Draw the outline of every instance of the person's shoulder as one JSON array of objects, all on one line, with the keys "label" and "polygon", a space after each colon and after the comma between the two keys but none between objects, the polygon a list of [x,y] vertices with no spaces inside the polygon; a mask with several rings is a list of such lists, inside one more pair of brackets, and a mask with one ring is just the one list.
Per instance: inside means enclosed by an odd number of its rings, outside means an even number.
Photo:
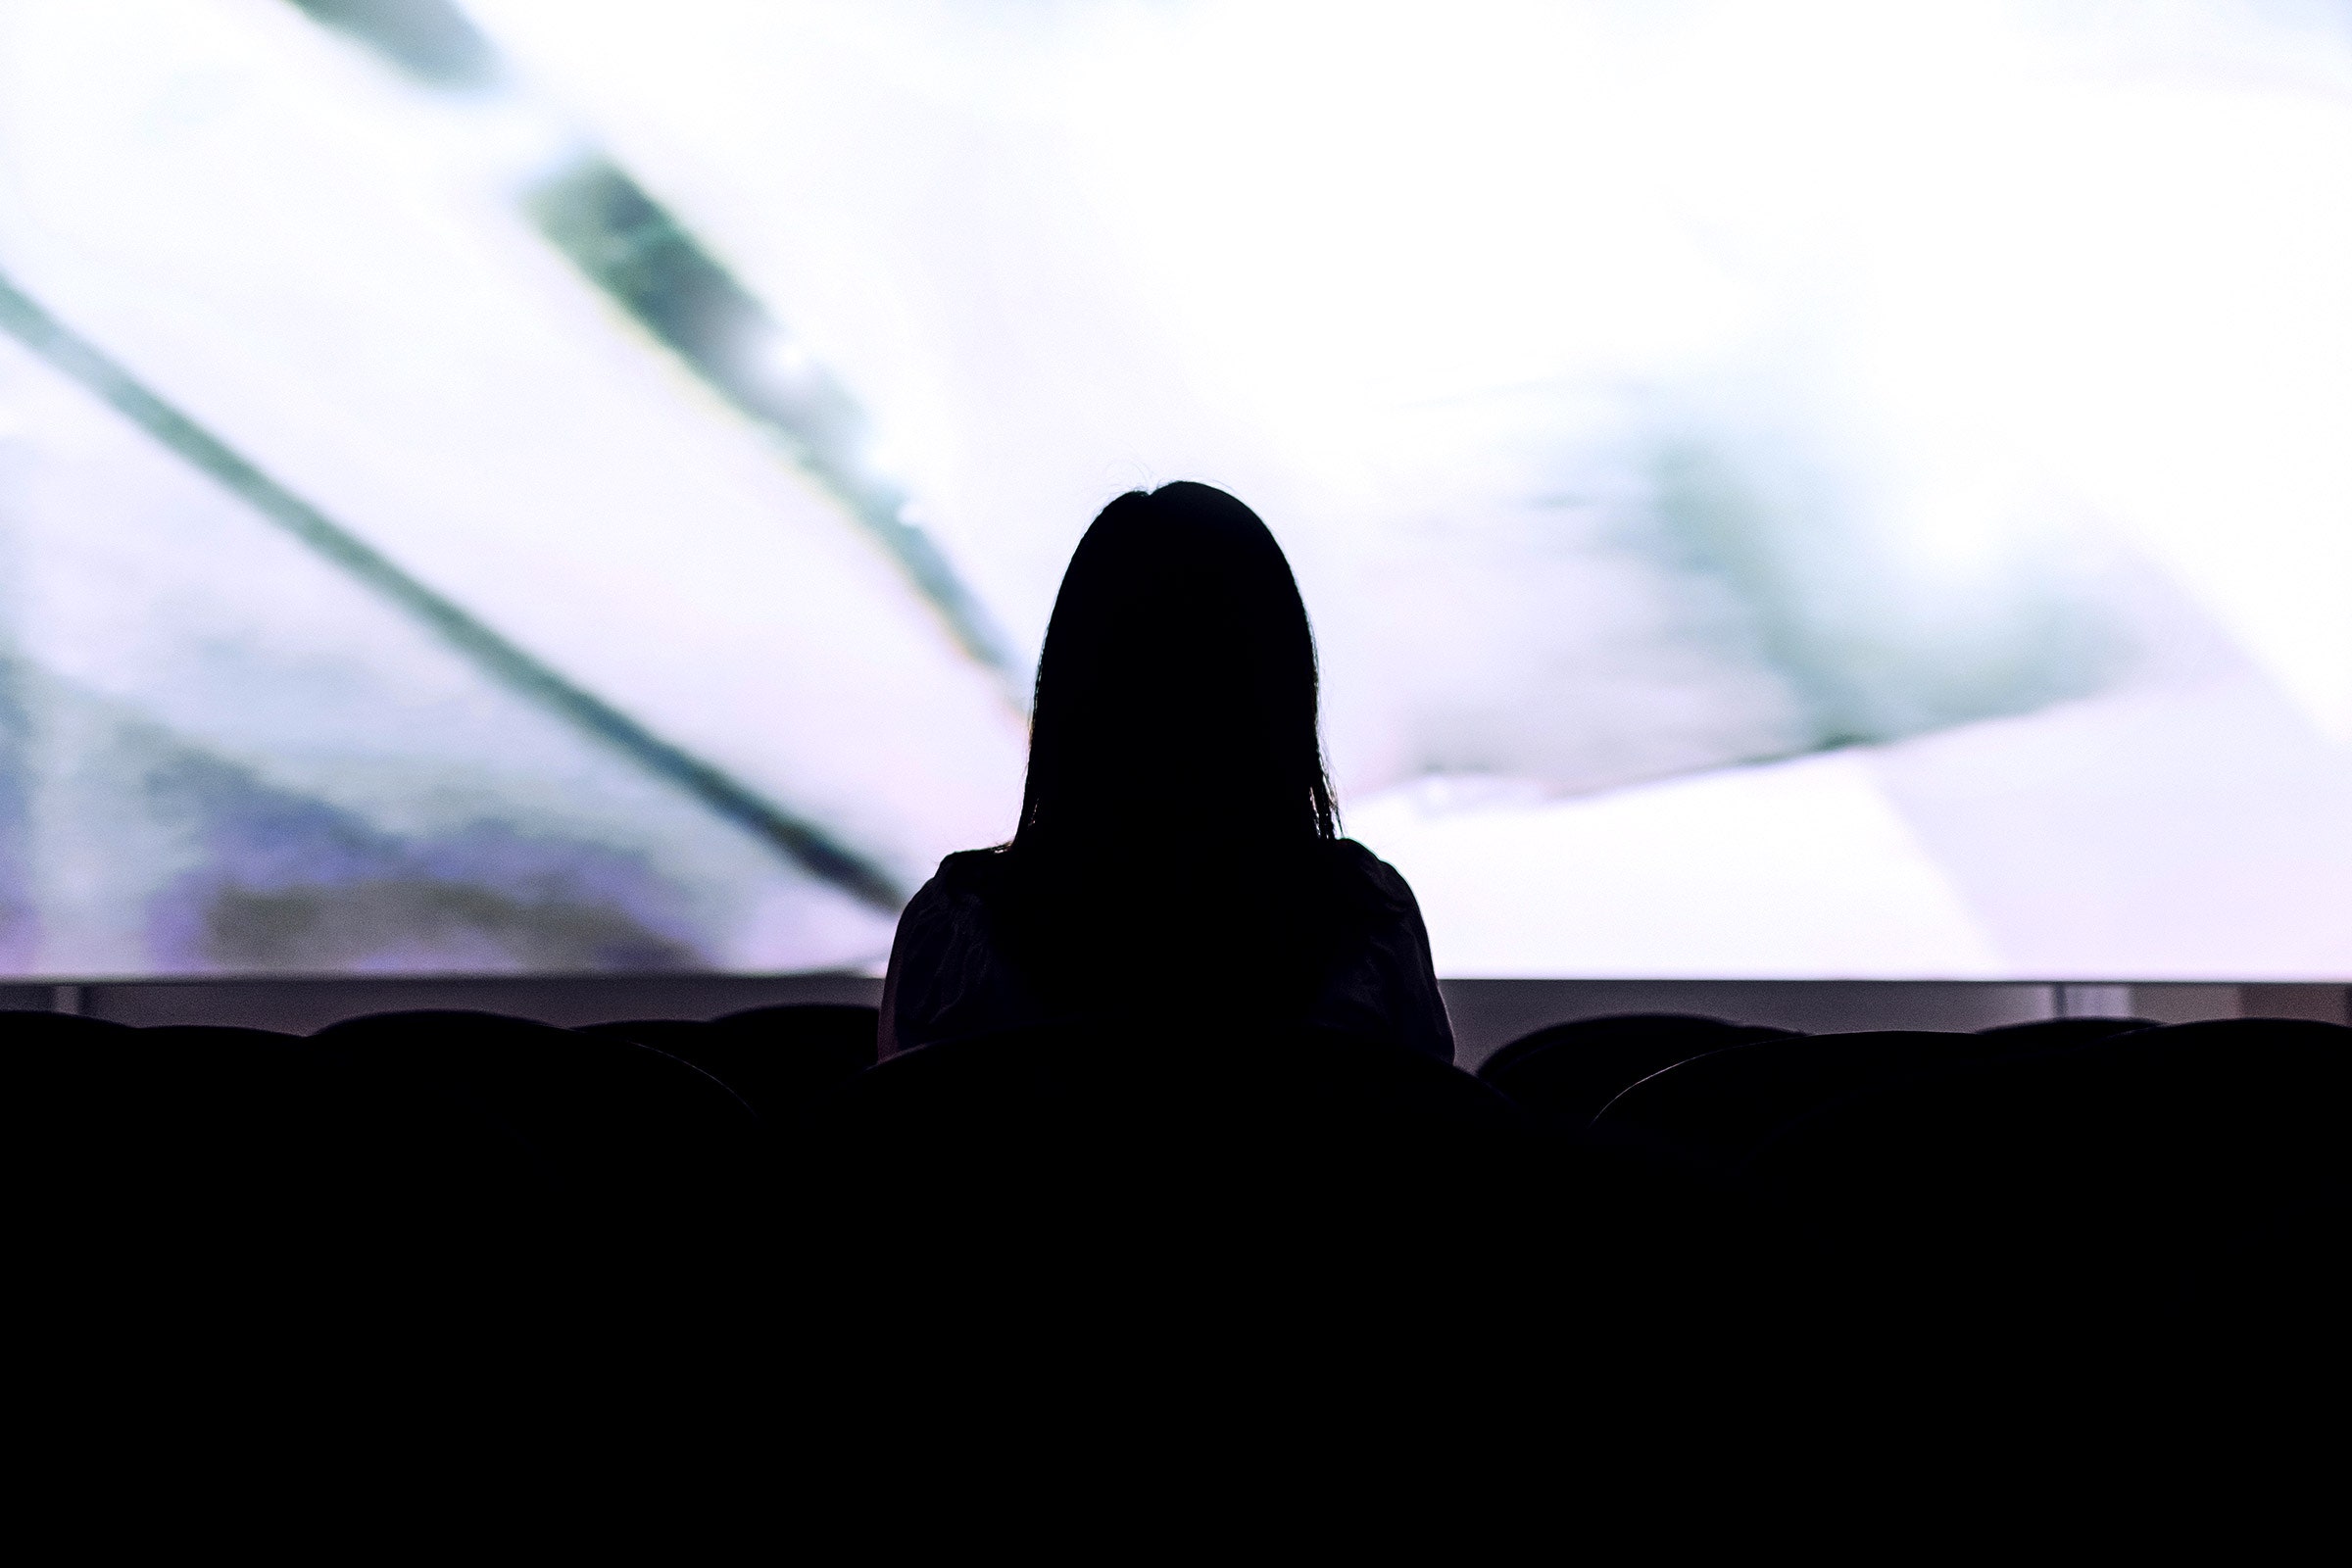
[{"label": "person's shoulder", "polygon": [[1417,907],[1410,887],[1398,871],[1357,841],[1344,838],[1328,842],[1325,849],[1326,863],[1336,880],[1375,906],[1400,911]]},{"label": "person's shoulder", "polygon": [[1004,857],[990,850],[952,854],[942,861],[937,872],[919,887],[903,909],[898,924],[898,944],[906,953],[938,955],[991,945],[995,922],[991,890]]},{"label": "person's shoulder", "polygon": [[1403,879],[1396,869],[1359,842],[1351,839],[1341,838],[1324,842],[1324,852],[1329,862],[1342,873],[1377,883],[1391,883],[1403,887]]},{"label": "person's shoulder", "polygon": [[936,906],[988,902],[1001,885],[1008,859],[1004,846],[954,853],[944,858],[934,876],[917,892],[914,902]]}]

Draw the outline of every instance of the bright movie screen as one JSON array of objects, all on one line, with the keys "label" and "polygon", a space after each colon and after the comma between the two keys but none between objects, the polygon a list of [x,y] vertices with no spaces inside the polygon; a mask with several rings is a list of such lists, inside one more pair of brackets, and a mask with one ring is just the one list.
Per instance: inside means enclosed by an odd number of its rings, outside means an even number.
[{"label": "bright movie screen", "polygon": [[1023,773],[1025,698],[1062,564],[1092,514],[1120,490],[1197,477],[1251,503],[1290,552],[1320,640],[1329,760],[1349,831],[1410,878],[1446,975],[2340,979],[2352,974],[2352,13],[2339,3],[1372,4],[432,0],[0,0],[0,970],[21,975],[871,969],[905,900],[944,854],[1009,835]]}]

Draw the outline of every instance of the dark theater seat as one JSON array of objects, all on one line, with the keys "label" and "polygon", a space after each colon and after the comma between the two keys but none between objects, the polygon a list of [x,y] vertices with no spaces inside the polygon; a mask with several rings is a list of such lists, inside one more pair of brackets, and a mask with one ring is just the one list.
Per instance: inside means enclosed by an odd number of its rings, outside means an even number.
[{"label": "dark theater seat", "polygon": [[35,1048],[129,1033],[126,1026],[105,1020],[44,1010],[0,1010],[0,1044],[12,1049]]},{"label": "dark theater seat", "polygon": [[1734,1024],[1721,1019],[1688,1014],[1623,1014],[1556,1024],[1510,1043],[1482,1063],[1477,1076],[1516,1103],[1565,1128],[1584,1128],[1624,1089],[1681,1061],[1728,1047],[1790,1036],[1790,1031]]},{"label": "dark theater seat", "polygon": [[422,1011],[374,1015],[336,1023],[311,1038],[323,1067],[366,1085],[458,1101],[514,1134],[572,1201],[591,1211],[656,1222],[664,1204],[728,1204],[762,1178],[758,1118],[731,1089],[686,1061],[633,1042],[475,1011]]},{"label": "dark theater seat", "polygon": [[1956,1060],[1973,1059],[2000,1048],[1984,1046],[1977,1036],[1908,1031],[1880,1031],[1769,1039],[1737,1045],[1675,1064],[1629,1087],[1608,1102],[1592,1121],[1594,1129],[1648,1138],[1716,1163],[1735,1164],[1786,1122],[1851,1094]]},{"label": "dark theater seat", "polygon": [[1725,1332],[1728,1302],[1756,1288],[1754,1261],[1733,1196],[1689,1164],[1650,1152],[1564,1140],[1471,1076],[1426,1056],[1340,1034],[1234,1028],[1223,1033],[1038,1028],[929,1046],[887,1060],[829,1102],[788,1165],[799,1276],[821,1281],[842,1332],[939,1369],[1101,1354],[1110,1366],[1191,1367],[1203,1375],[1333,1379],[1354,1397],[1423,1380],[1492,1389],[1587,1387],[1668,1344],[1744,1345]]},{"label": "dark theater seat", "polygon": [[1480,1216],[1478,1195],[1526,1191],[1535,1178],[1536,1131],[1510,1103],[1466,1073],[1397,1048],[1311,1030],[1196,1032],[1049,1026],[938,1044],[896,1056],[852,1082],[815,1117],[792,1177],[806,1213],[849,1261],[841,1269],[886,1316],[895,1303],[1035,1294],[1046,1279],[1091,1294],[1114,1278],[1179,1292],[1307,1287],[1319,1278],[1418,1289],[1443,1257],[1458,1263],[1508,1228]]},{"label": "dark theater seat", "polygon": [[2267,1347],[2311,1347],[2335,1337],[2348,1303],[2337,1262],[2352,1213],[2352,1143],[2343,1136],[2343,1109],[2352,1087],[2352,1029],[2310,1021],[2224,1020],[2121,1033],[2054,1051],[1969,1061],[1868,1086],[1781,1128],[1744,1162],[1744,1182],[1819,1250],[1832,1295],[1850,1303],[1854,1318],[1908,1323],[1926,1316],[1982,1335],[2008,1330],[2047,1348],[2086,1349],[2151,1325],[2173,1336],[2162,1354],[2264,1357]]},{"label": "dark theater seat", "polygon": [[1092,1201],[1088,1183],[1064,1179],[1068,1169],[1114,1172],[1167,1194],[1221,1201],[1265,1170],[1315,1172],[1336,1192],[1380,1192],[1384,1202],[1413,1200],[1445,1172],[1526,1145],[1530,1128],[1510,1102],[1466,1073],[1400,1048],[1319,1030],[1271,1030],[1238,1026],[1222,1031],[1048,1026],[942,1043],[901,1054],[856,1079],[828,1105],[822,1126],[826,1148],[858,1168],[858,1180],[922,1192],[927,1206],[954,1200],[954,1176],[983,1163],[1017,1181],[1036,1180],[1082,1203]]},{"label": "dark theater seat", "polygon": [[67,1014],[0,1014],[0,1050],[10,1081],[6,1102],[12,1151],[24,1159],[24,1173],[58,1213],[81,1210],[101,1230],[129,1224],[149,1233],[182,1223],[212,1227],[234,1222],[240,1210],[270,1201],[288,1180],[288,1155],[308,1115],[300,1091],[300,1039],[259,1030],[188,1027],[138,1029]]},{"label": "dark theater seat", "polygon": [[2152,1020],[2122,1017],[2089,1017],[2085,1016],[2043,1019],[1978,1030],[1979,1037],[2005,1050],[2025,1052],[2096,1042],[2115,1035],[2158,1027]]},{"label": "dark theater seat", "polygon": [[844,1004],[792,1004],[749,1009],[705,1023],[670,1020],[631,1020],[588,1026],[580,1032],[625,1038],[688,1060],[735,1090],[771,1127],[780,1131],[795,1124],[815,1102],[876,1063],[878,1008]]}]

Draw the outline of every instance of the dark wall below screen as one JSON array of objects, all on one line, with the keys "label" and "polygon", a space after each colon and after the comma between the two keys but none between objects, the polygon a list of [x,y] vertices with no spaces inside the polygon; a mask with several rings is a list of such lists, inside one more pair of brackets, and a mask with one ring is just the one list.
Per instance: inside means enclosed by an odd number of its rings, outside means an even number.
[{"label": "dark wall below screen", "polygon": [[[1582,1017],[1647,1011],[1693,1012],[1818,1033],[1880,1029],[1971,1030],[2059,1015],[2134,1015],[2166,1022],[2235,1016],[2296,1017],[2352,1023],[2352,987],[2340,985],[2139,984],[1456,979],[1441,982],[1457,1035],[1457,1063],[1471,1069],[1504,1044],[1538,1028]],[[877,1003],[882,982],[851,973],[775,976],[722,976],[257,979],[0,985],[0,1008],[68,1010],[138,1026],[190,1023],[240,1025],[307,1034],[336,1020],[368,1013],[420,1008],[472,1008],[528,1017],[564,1026],[638,1017],[707,1018],[749,1007],[794,1003]]]}]

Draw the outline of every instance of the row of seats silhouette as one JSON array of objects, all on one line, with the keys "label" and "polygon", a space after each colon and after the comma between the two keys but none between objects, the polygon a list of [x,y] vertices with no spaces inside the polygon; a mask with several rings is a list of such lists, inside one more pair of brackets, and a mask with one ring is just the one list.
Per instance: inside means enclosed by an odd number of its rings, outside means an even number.
[{"label": "row of seats silhouette", "polygon": [[[405,1234],[419,1256],[496,1237],[513,1249],[648,1247],[723,1232],[758,1249],[780,1227],[845,1254],[886,1237],[917,1276],[945,1278],[1053,1253],[1162,1268],[1178,1247],[1204,1278],[1227,1247],[1327,1265],[1502,1254],[1570,1221],[1580,1236],[1657,1224],[1745,1224],[1806,1271],[1911,1280],[1922,1295],[2182,1302],[2303,1268],[2297,1250],[2344,1215],[2346,1164],[2334,1123],[2352,1057],[2352,1030],[2317,1022],[2244,1019],[2176,1026],[2078,1018],[1967,1035],[1894,1031],[1810,1036],[1691,1017],[1593,1018],[1544,1030],[1495,1053],[1476,1077],[1410,1050],[1316,1028],[1119,1029],[1046,1024],[942,1043],[875,1064],[873,1009],[783,1006],[710,1021],[633,1020],[571,1030],[475,1012],[408,1012],[350,1019],[304,1040],[255,1029],[123,1027],[44,1012],[0,1015],[19,1082],[17,1143],[45,1150],[45,1181],[154,1239],[178,1227],[282,1245],[305,1228]],[[1732,1205],[1700,1217],[1703,1192]]]}]

